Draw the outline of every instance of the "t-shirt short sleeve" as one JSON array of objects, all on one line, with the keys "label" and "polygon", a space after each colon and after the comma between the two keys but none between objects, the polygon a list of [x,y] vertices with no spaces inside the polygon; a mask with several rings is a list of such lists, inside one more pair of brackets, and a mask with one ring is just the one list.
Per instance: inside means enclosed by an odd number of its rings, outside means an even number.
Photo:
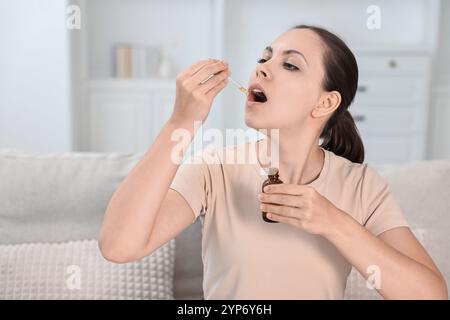
[{"label": "t-shirt short sleeve", "polygon": [[394,197],[388,184],[377,171],[367,166],[365,171],[362,192],[362,201],[366,215],[364,225],[370,232],[376,236],[388,230],[398,227],[409,226],[399,205]]},{"label": "t-shirt short sleeve", "polygon": [[170,188],[178,192],[186,201],[194,213],[193,223],[201,215],[205,215],[208,209],[210,203],[211,187],[211,175],[208,166],[203,159],[201,155],[198,154],[190,156],[181,164],[180,164],[172,182]]}]

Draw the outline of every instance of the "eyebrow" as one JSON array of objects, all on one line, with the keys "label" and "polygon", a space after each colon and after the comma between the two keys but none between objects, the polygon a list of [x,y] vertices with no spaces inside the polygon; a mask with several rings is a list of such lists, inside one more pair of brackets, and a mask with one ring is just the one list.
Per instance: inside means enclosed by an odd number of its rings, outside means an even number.
[{"label": "eyebrow", "polygon": [[[294,49],[290,49],[283,51],[282,55],[296,54],[300,55],[308,66],[308,63],[305,56],[301,52]],[[269,51],[272,55],[273,53],[273,48],[271,46],[267,46],[265,49],[265,51]]]}]

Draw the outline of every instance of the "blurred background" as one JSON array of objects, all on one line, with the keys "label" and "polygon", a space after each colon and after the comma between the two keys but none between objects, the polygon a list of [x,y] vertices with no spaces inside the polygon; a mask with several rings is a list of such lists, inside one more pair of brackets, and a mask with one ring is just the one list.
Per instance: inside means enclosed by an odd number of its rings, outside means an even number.
[{"label": "blurred background", "polygon": [[[216,58],[229,60],[234,79],[246,86],[264,47],[269,44],[281,33],[298,24],[313,24],[328,28],[342,37],[356,54],[360,69],[360,82],[355,103],[350,107],[366,146],[366,162],[375,164],[404,163],[430,159],[450,159],[450,36],[450,1],[414,0],[377,1],[345,0],[341,1],[283,0],[279,1],[257,0],[81,0],[77,1],[55,0],[0,0],[0,37],[2,41],[0,55],[0,149],[45,152],[75,151],[116,152],[142,152],[148,148],[171,113],[175,97],[175,76],[199,59]],[[215,101],[204,128],[230,128],[247,130],[244,121],[245,96],[230,84]]]}]

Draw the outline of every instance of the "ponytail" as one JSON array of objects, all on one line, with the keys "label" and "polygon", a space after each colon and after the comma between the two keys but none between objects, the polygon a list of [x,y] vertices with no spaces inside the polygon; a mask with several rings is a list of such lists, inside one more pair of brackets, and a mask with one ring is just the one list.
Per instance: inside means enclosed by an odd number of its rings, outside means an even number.
[{"label": "ponytail", "polygon": [[345,110],[342,112],[338,112],[339,108],[328,121],[321,135],[323,140],[321,147],[349,160],[356,163],[363,163],[364,159],[364,146],[358,130],[353,118],[349,111]]}]

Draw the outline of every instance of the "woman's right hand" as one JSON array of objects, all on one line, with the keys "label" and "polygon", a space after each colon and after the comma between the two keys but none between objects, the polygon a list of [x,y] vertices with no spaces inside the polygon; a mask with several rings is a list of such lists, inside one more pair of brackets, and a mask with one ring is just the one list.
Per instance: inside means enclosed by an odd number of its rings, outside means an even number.
[{"label": "woman's right hand", "polygon": [[[176,98],[173,112],[171,118],[174,121],[180,121],[184,122],[189,121],[200,121],[204,122],[209,114],[213,100],[218,93],[227,85],[230,73],[227,62],[211,59],[199,61],[188,68],[179,74],[176,79]],[[203,84],[199,84],[213,74],[217,74]]]}]

